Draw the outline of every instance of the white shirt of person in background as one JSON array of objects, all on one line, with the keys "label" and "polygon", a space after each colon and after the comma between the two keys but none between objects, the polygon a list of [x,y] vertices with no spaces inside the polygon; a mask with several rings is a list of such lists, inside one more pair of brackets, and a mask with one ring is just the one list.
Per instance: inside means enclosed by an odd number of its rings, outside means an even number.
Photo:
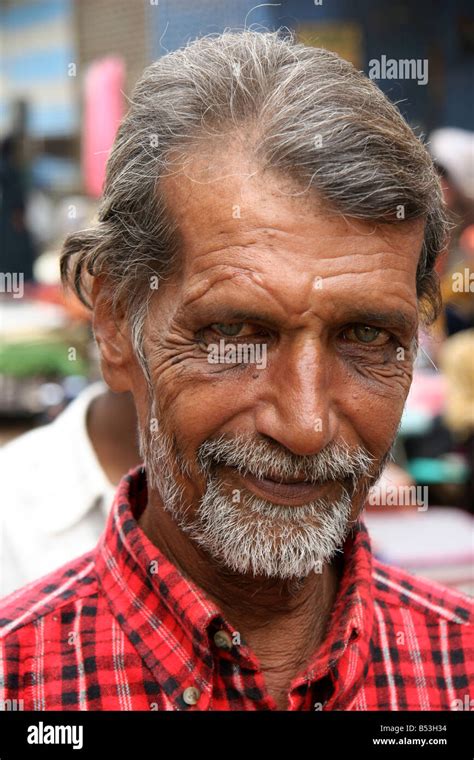
[{"label": "white shirt of person in background", "polygon": [[2,498],[2,508],[0,518],[0,597],[5,595],[42,576],[75,557],[92,549],[103,530],[106,518],[114,497],[115,487],[108,479],[99,462],[87,431],[87,412],[92,401],[108,389],[101,381],[89,386],[51,423],[28,432],[9,443],[0,449],[0,471]]}]

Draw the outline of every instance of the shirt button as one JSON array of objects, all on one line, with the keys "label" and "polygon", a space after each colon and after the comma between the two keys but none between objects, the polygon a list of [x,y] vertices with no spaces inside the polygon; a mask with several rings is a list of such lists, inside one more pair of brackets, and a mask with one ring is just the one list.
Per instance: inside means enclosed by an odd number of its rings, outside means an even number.
[{"label": "shirt button", "polygon": [[214,641],[217,647],[226,650],[231,650],[233,645],[232,640],[230,636],[227,632],[223,630],[218,630],[214,635]]},{"label": "shirt button", "polygon": [[183,699],[186,704],[191,705],[196,705],[200,697],[200,691],[195,687],[189,687],[184,690],[183,695]]}]

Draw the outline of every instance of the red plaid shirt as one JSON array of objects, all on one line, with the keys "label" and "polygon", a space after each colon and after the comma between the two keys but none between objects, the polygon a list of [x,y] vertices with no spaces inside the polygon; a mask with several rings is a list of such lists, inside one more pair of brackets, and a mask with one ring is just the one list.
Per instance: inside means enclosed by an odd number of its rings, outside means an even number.
[{"label": "red plaid shirt", "polygon": [[[268,692],[259,662],[244,640],[238,642],[220,610],[149,541],[136,521],[147,502],[146,478],[139,467],[121,480],[104,533],[96,549],[3,599],[0,606],[0,706],[6,699],[22,699],[24,710],[276,710],[276,704]],[[289,710],[438,710],[469,709],[469,676],[473,671],[473,626],[469,622],[472,606],[469,597],[378,562],[372,555],[366,527],[360,520],[344,547],[344,569],[325,640],[289,688]]]}]

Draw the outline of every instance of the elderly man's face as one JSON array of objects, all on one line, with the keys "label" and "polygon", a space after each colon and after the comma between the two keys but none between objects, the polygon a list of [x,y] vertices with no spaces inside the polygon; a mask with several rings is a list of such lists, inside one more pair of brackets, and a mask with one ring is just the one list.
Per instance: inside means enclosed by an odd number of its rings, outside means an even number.
[{"label": "elderly man's face", "polygon": [[[243,157],[234,157],[214,172],[195,162],[191,180],[180,175],[166,180],[165,191],[181,228],[184,245],[181,275],[161,284],[151,303],[144,344],[152,385],[153,405],[149,399],[147,383],[130,346],[123,347],[106,369],[106,377],[116,390],[132,389],[136,401],[150,488],[160,491],[165,508],[178,520],[179,526],[218,560],[238,571],[284,577],[307,574],[317,560],[328,561],[360,511],[368,488],[380,471],[395,436],[410,383],[418,315],[415,276],[423,235],[422,221],[380,227],[329,213],[315,196],[286,194],[296,190],[280,177],[258,174],[247,176],[255,167],[242,167]],[[239,344],[254,345],[255,352],[233,352]]]}]

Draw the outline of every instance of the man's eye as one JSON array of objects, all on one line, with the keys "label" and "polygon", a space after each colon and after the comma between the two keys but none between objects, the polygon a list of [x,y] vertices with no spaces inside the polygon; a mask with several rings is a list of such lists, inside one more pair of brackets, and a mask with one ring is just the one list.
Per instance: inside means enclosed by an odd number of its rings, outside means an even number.
[{"label": "man's eye", "polygon": [[246,322],[231,322],[227,323],[212,323],[199,331],[199,339],[206,344],[222,339],[232,342],[238,342],[242,340],[254,342],[257,341],[264,341],[268,340],[268,332],[254,324]]},{"label": "man's eye", "polygon": [[344,329],[343,336],[346,340],[367,344],[380,346],[386,344],[390,338],[389,334],[384,330],[366,325],[355,325]]},{"label": "man's eye", "polygon": [[246,323],[214,323],[209,326],[215,331],[226,337],[235,337],[239,335],[242,331]]}]

